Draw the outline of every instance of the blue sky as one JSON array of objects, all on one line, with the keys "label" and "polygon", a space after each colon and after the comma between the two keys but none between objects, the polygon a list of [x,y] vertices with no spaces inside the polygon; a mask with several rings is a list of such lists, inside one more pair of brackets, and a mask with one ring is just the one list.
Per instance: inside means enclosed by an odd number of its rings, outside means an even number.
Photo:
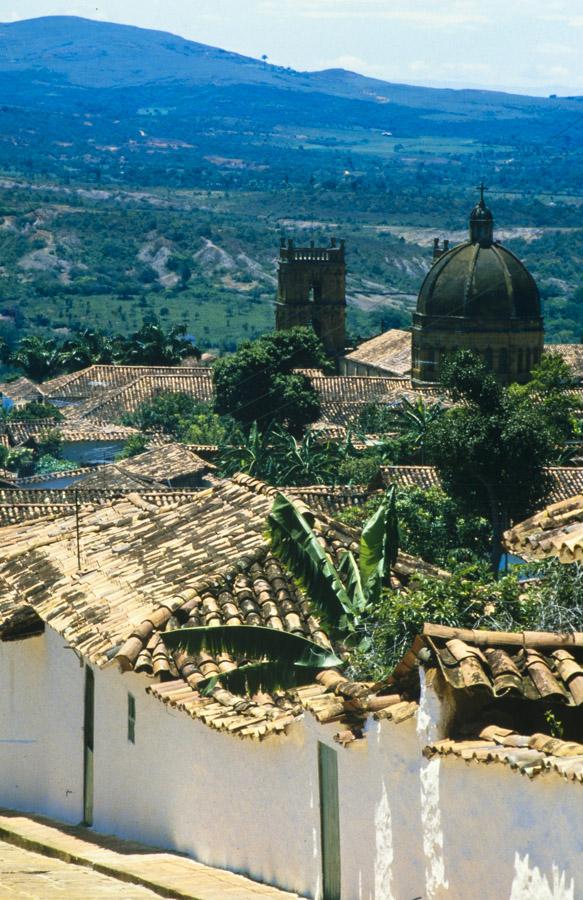
[{"label": "blue sky", "polygon": [[534,94],[583,93],[583,0],[223,0],[221,0],[0,0],[0,22],[46,15],[76,15],[166,30],[193,39],[256,57],[267,54],[271,62],[300,69],[342,67],[391,81],[456,87],[475,86],[516,90]]}]

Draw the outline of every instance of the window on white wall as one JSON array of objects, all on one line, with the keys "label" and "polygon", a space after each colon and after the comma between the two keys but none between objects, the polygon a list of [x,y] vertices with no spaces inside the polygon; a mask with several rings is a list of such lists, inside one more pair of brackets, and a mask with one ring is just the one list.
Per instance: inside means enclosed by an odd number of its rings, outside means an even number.
[{"label": "window on white wall", "polygon": [[135,730],[136,712],[135,697],[130,693],[128,693],[128,720],[127,729],[128,741],[135,744]]}]

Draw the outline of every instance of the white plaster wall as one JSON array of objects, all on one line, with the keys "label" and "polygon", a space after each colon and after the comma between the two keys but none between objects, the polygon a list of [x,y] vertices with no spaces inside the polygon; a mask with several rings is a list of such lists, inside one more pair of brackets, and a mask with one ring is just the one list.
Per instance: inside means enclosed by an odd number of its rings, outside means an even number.
[{"label": "white plaster wall", "polygon": [[338,749],[341,840],[342,897],[363,900],[411,900],[425,895],[424,865],[420,824],[419,757],[415,720],[411,719],[398,725],[385,721],[368,723],[366,740]]},{"label": "white plaster wall", "polygon": [[[146,678],[132,674],[121,676],[115,667],[95,672],[95,771],[94,828],[186,853],[206,863],[239,871],[310,897],[321,896],[320,830],[317,743],[321,739],[338,753],[343,900],[470,900],[576,900],[583,895],[583,837],[579,824],[583,802],[583,788],[549,773],[531,781],[499,764],[468,764],[453,758],[426,760],[420,755],[423,744],[437,733],[440,708],[435,694],[424,689],[419,718],[399,724],[369,721],[366,739],[344,749],[332,741],[338,725],[320,726],[309,714],[287,734],[258,743],[214,731],[145,694]],[[83,751],[82,744],[84,670],[60,637],[48,628],[42,637],[0,646],[0,805],[49,814],[71,823],[82,818]],[[127,740],[127,691],[136,699],[136,744]]]},{"label": "white plaster wall", "polygon": [[43,635],[22,641],[0,643],[0,805],[20,810],[44,813],[70,823],[78,823],[82,817],[83,795],[83,697],[84,671],[74,653],[65,648],[65,641],[48,627]]},{"label": "white plaster wall", "polygon": [[[312,896],[319,883],[319,805],[316,737],[301,726],[295,726],[287,737],[272,737],[260,742],[219,733],[145,694],[146,679],[132,673],[122,676],[113,667],[96,673],[95,687],[94,828],[184,852],[206,863],[245,873],[256,879]],[[127,695],[129,690],[136,699],[136,744],[127,740]]]},{"label": "white plaster wall", "polygon": [[583,834],[580,825],[583,808],[583,789],[581,784],[563,781],[556,773],[538,775],[532,782],[528,777],[499,764],[484,765],[447,758],[435,761],[439,780],[445,875],[450,889],[438,891],[427,897],[446,897],[450,900],[467,900],[469,885],[479,885],[479,896],[485,900],[575,900],[583,896]]}]

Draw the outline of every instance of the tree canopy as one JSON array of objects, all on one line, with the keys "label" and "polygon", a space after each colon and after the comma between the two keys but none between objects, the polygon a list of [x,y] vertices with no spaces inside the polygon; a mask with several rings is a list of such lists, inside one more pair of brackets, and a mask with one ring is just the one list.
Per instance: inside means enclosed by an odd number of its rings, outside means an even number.
[{"label": "tree canopy", "polygon": [[218,413],[230,415],[248,429],[255,421],[262,430],[273,424],[285,425],[293,435],[301,434],[305,427],[320,416],[320,404],[318,395],[305,375],[295,371],[299,368],[327,367],[329,363],[321,344],[311,328],[302,327],[266,335],[252,342],[244,342],[233,355],[218,360],[214,365],[215,408]]},{"label": "tree canopy", "polygon": [[427,436],[427,453],[439,471],[445,490],[458,500],[461,506],[476,515],[487,515],[492,527],[491,562],[497,568],[500,559],[502,533],[512,520],[518,520],[530,514],[547,497],[549,486],[545,468],[555,460],[558,440],[565,441],[568,437],[569,422],[559,422],[546,402],[536,402],[537,387],[521,392],[500,386],[479,358],[470,351],[459,351],[443,363],[441,378],[443,385],[457,405],[445,412],[429,425]]}]

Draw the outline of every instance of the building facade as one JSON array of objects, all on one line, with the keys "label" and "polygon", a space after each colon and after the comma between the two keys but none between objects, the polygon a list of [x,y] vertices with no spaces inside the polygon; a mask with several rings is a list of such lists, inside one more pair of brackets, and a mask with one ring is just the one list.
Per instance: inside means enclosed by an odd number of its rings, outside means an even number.
[{"label": "building facade", "polygon": [[281,241],[278,269],[278,295],[276,307],[276,329],[283,330],[299,326],[312,326],[322,342],[327,352],[333,355],[343,352],[346,342],[346,306],[345,285],[346,277],[344,240],[337,243],[334,237],[328,247],[315,247],[313,243],[308,247],[295,247],[293,240]]},{"label": "building facade", "polygon": [[539,293],[534,279],[519,259],[494,239],[494,219],[484,201],[482,185],[480,199],[470,214],[468,240],[437,255],[420,289],[412,330],[412,380],[418,382],[439,382],[440,363],[446,355],[461,349],[471,350],[478,354],[502,384],[528,381],[532,367],[539,362],[543,350],[544,334]]}]

